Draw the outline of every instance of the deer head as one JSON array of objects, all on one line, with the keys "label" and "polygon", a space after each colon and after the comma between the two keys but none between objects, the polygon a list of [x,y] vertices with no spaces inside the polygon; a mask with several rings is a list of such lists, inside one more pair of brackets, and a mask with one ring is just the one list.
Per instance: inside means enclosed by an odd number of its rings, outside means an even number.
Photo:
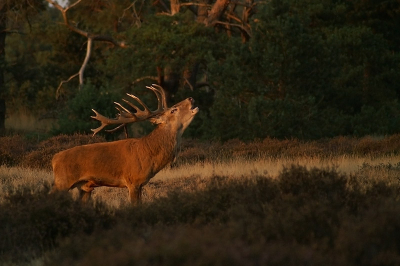
[{"label": "deer head", "polygon": [[119,103],[115,101],[116,109],[120,112],[115,119],[111,119],[99,114],[96,110],[92,109],[96,115],[91,117],[101,122],[101,126],[91,130],[96,134],[107,126],[112,125],[118,125],[114,128],[106,131],[111,132],[115,131],[124,126],[131,123],[147,120],[154,124],[159,125],[163,124],[169,127],[176,127],[176,130],[184,131],[190,123],[199,109],[193,105],[194,101],[191,97],[169,108],[167,107],[166,96],[163,88],[155,84],[146,87],[154,92],[158,100],[158,109],[152,112],[137,96],[130,94],[126,94],[130,97],[138,102],[142,106],[143,110],[136,105],[124,99],[123,101],[136,111],[132,112]]}]

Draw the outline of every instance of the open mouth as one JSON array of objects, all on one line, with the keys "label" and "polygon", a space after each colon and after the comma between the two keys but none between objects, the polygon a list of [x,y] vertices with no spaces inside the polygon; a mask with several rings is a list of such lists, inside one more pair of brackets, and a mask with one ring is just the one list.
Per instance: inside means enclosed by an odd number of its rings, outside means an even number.
[{"label": "open mouth", "polygon": [[192,114],[196,114],[199,110],[199,108],[197,107],[192,106],[191,110],[192,112]]},{"label": "open mouth", "polygon": [[199,108],[194,106],[194,102],[195,102],[193,98],[189,98],[190,102],[191,102],[191,106],[190,110],[192,111],[192,114],[196,114],[199,110]]}]

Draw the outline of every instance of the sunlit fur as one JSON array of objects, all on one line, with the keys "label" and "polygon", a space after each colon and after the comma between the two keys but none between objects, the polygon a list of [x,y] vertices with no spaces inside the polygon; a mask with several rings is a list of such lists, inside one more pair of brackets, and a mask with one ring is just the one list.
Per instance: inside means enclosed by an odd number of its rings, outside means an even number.
[{"label": "sunlit fur", "polygon": [[192,108],[193,98],[189,98],[169,108],[162,113],[150,119],[152,123],[157,124],[157,127],[147,136],[137,139],[132,138],[128,139],[105,143],[98,143],[80,146],[75,147],[58,153],[53,157],[52,164],[54,175],[54,182],[53,191],[58,190],[69,190],[76,187],[80,192],[80,196],[83,201],[87,201],[90,197],[92,190],[96,187],[102,186],[117,187],[127,187],[129,191],[130,199],[133,204],[140,201],[142,187],[162,169],[176,157],[182,134],[199,110],[198,108]]}]

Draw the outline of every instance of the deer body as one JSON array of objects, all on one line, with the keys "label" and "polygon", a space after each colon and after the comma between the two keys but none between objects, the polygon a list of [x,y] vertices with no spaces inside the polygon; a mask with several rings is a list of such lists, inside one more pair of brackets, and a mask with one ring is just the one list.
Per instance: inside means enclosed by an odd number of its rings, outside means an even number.
[{"label": "deer body", "polygon": [[182,134],[197,113],[199,108],[192,108],[193,98],[188,98],[163,112],[158,114],[149,120],[158,126],[147,136],[137,139],[128,139],[105,143],[100,143],[78,146],[58,153],[53,157],[52,164],[55,179],[54,182],[53,190],[69,190],[74,188],[78,188],[82,200],[87,201],[90,197],[91,193],[95,187],[103,186],[116,187],[127,187],[129,191],[130,199],[132,203],[140,201],[142,187],[153,177],[168,164],[174,160],[177,154]]}]

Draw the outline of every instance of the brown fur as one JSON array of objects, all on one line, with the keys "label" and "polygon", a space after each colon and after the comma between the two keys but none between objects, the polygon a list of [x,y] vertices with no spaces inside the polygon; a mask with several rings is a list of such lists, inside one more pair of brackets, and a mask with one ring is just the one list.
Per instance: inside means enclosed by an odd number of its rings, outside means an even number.
[{"label": "brown fur", "polygon": [[69,190],[75,188],[79,188],[81,200],[86,201],[90,198],[91,192],[95,187],[103,186],[116,187],[128,187],[130,197],[132,204],[140,200],[142,187],[163,168],[169,163],[173,161],[177,153],[182,134],[186,128],[190,123],[198,111],[198,108],[192,109],[193,98],[188,98],[149,120],[158,126],[148,135],[139,139],[128,139],[105,143],[98,143],[80,146],[75,147],[58,153],[53,157],[52,164],[54,175],[54,183],[53,190]]}]

